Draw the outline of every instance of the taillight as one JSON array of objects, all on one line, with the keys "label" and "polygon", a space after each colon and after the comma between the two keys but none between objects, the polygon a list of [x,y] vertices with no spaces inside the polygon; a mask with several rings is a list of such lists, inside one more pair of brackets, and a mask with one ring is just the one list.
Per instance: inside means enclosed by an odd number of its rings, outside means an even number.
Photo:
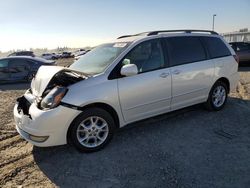
[{"label": "taillight", "polygon": [[239,57],[237,55],[233,55],[234,58],[239,65]]}]

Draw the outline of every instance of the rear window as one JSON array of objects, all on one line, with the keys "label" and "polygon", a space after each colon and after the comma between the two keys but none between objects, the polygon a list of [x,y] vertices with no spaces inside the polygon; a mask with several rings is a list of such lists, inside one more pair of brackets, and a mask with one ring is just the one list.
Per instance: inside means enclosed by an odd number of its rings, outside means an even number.
[{"label": "rear window", "polygon": [[205,60],[206,58],[206,54],[199,37],[173,37],[169,38],[166,38],[168,49],[169,50],[170,62],[171,66],[174,66],[189,63]]},{"label": "rear window", "polygon": [[227,47],[224,43],[220,38],[212,37],[202,37],[203,41],[204,40],[209,51],[210,57],[213,58],[217,58],[221,57],[230,56],[231,54],[231,53]]}]

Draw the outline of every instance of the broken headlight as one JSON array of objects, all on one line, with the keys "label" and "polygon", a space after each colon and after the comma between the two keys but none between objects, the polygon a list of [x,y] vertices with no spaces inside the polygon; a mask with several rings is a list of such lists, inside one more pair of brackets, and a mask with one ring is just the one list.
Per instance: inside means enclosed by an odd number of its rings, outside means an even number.
[{"label": "broken headlight", "polygon": [[42,100],[40,104],[41,108],[44,109],[51,109],[57,107],[60,103],[62,99],[65,95],[67,91],[67,88],[59,86],[57,86],[53,88]]}]

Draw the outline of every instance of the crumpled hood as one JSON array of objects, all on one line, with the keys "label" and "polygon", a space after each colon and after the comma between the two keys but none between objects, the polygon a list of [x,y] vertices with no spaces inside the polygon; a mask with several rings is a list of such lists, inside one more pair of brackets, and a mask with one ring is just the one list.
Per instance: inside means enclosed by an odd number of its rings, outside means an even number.
[{"label": "crumpled hood", "polygon": [[64,69],[65,69],[64,67],[56,66],[41,66],[38,71],[37,73],[33,79],[31,83],[31,88],[33,95],[35,95],[37,97],[41,97],[48,84],[55,74]]}]

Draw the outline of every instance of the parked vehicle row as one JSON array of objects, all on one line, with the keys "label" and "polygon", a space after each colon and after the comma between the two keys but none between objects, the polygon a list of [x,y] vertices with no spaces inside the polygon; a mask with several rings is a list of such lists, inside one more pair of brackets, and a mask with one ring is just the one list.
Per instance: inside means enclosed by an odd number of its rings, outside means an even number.
[{"label": "parked vehicle row", "polygon": [[21,81],[31,81],[33,77],[34,73],[35,75],[40,66],[44,65],[48,66],[49,65],[55,65],[55,61],[50,61],[40,58],[36,57],[22,56],[11,56],[9,57],[0,59],[0,83],[5,83]]},{"label": "parked vehicle row", "polygon": [[42,55],[41,57],[48,60],[53,60],[63,58],[72,58],[75,56],[70,52],[64,52],[60,53],[57,53],[59,54],[53,53],[46,53],[42,54]]},{"label": "parked vehicle row", "polygon": [[193,30],[168,30],[166,31],[155,31],[123,36],[112,42],[101,45],[95,48],[74,63],[68,68],[56,66],[47,67],[42,65],[31,84],[31,88],[21,97],[17,99],[17,103],[14,108],[14,114],[17,130],[21,136],[33,144],[41,147],[67,144],[70,140],[78,150],[87,152],[96,151],[104,147],[111,139],[116,129],[136,121],[203,102],[209,110],[219,111],[223,108],[227,100],[228,93],[236,87],[239,79],[237,58],[235,52],[223,38],[213,31]]},{"label": "parked vehicle row", "polygon": [[[41,58],[43,58],[47,60],[54,60],[62,58],[72,58],[76,57],[77,60],[80,56],[81,56],[88,52],[90,50],[87,50],[81,49],[77,51],[72,53],[73,52],[68,52],[64,51],[66,52],[56,53],[43,53],[41,56]],[[35,56],[34,52],[30,51],[17,51],[19,52],[15,52],[8,55],[8,57],[17,56],[26,56],[35,57]]]}]

